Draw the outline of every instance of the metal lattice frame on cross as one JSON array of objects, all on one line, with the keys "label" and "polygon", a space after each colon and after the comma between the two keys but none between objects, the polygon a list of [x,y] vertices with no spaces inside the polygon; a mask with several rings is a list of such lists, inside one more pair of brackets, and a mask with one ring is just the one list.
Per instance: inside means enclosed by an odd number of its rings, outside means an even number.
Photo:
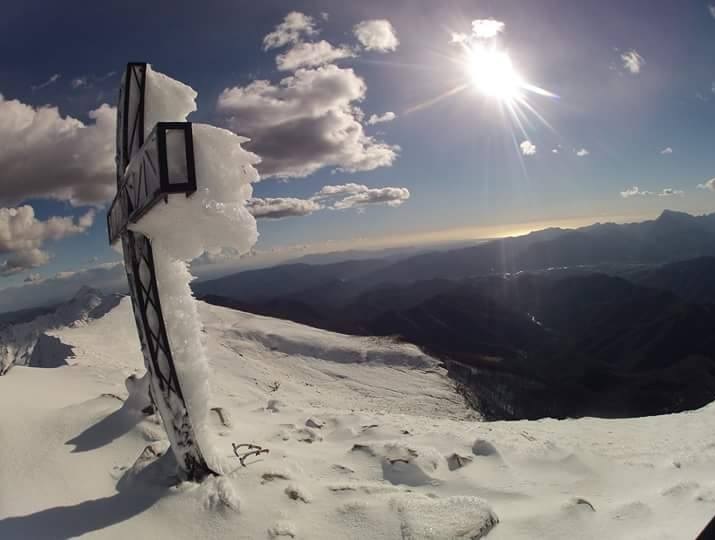
[{"label": "metal lattice frame on cross", "polygon": [[[191,122],[159,122],[145,138],[145,125],[147,63],[129,63],[121,84],[117,112],[116,160],[117,170],[117,194],[108,211],[107,221],[110,245],[121,240],[134,314],[146,366],[150,379],[149,387],[152,400],[161,416],[172,446],[182,468],[191,479],[200,479],[212,473],[202,453],[180,384],[180,376],[175,365],[162,311],[151,241],[141,233],[129,229],[130,223],[135,223],[158,203],[168,203],[168,194],[183,193],[188,197],[196,191],[196,180]],[[168,147],[177,155],[168,155]]]}]

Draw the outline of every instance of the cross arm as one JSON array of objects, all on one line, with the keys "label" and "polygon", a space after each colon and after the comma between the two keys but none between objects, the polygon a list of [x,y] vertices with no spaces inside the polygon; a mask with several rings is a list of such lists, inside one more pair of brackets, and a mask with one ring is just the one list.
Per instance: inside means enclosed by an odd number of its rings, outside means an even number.
[{"label": "cross arm", "polygon": [[132,158],[118,187],[117,194],[107,213],[107,223],[110,244],[114,244],[126,230],[130,223],[135,223],[162,199],[168,201],[168,195],[174,193],[184,193],[188,196],[195,192],[197,188],[193,145],[192,126],[191,122],[159,122],[141,147]]}]

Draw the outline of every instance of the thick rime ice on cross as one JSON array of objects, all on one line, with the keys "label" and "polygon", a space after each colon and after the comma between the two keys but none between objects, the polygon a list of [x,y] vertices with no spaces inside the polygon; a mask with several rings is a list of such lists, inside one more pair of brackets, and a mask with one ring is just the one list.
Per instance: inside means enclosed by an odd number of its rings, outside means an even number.
[{"label": "thick rime ice on cross", "polygon": [[[158,286],[167,333],[187,408],[191,416],[195,434],[209,464],[216,459],[211,450],[207,429],[209,387],[208,382],[208,363],[201,337],[202,326],[189,284],[193,278],[187,263],[209,249],[231,248],[240,253],[248,252],[257,240],[256,221],[244,205],[252,193],[251,183],[260,178],[254,166],[260,159],[240,146],[246,139],[226,130],[207,125],[193,124],[193,139],[196,174],[198,190],[189,197],[183,194],[169,194],[167,204],[160,203],[129,228],[147,236],[152,242]],[[192,88],[148,67],[146,76],[145,133],[149,133],[157,122],[185,121],[188,114],[196,109],[195,99],[197,94]],[[184,157],[181,152],[173,151],[169,140],[166,155]]]}]

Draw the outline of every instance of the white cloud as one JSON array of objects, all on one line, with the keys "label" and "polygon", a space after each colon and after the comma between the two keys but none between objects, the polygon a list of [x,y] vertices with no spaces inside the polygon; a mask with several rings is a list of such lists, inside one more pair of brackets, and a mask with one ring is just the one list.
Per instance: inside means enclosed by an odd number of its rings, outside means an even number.
[{"label": "white cloud", "polygon": [[366,50],[373,50],[383,52],[394,51],[399,44],[394,28],[388,20],[381,19],[379,20],[369,20],[363,21],[355,25],[353,29],[354,35]]},{"label": "white cloud", "polygon": [[715,191],[715,178],[713,178],[701,184],[697,184],[697,188],[702,189],[710,190],[711,191]]},{"label": "white cloud", "polygon": [[621,59],[623,63],[623,67],[633,74],[637,74],[640,73],[641,68],[645,63],[644,59],[636,50],[632,49],[632,50],[625,52],[621,54]]},{"label": "white cloud", "polygon": [[315,42],[299,42],[285,52],[276,57],[276,63],[279,70],[284,71],[294,71],[301,67],[313,67],[331,63],[337,60],[354,57],[356,53],[346,46],[335,47],[325,40]]},{"label": "white cloud", "polygon": [[553,154],[558,154],[559,152],[560,151],[556,148],[553,148],[552,151]]},{"label": "white cloud", "polygon": [[330,208],[338,210],[364,206],[374,204],[385,204],[392,207],[399,206],[411,197],[408,188],[398,187],[370,188],[365,185],[354,183],[348,183],[341,185],[332,185],[324,186],[313,198],[317,200],[330,201],[328,204]]},{"label": "white cloud", "polygon": [[575,152],[578,157],[584,157],[589,155],[590,153],[587,149],[583,148],[582,148]]},{"label": "white cloud", "polygon": [[492,19],[480,19],[472,21],[472,33],[475,38],[484,39],[494,38],[505,29],[505,23]]},{"label": "white cloud", "polygon": [[54,73],[56,74],[51,75],[49,79],[46,81],[40,84],[36,85],[32,85],[31,88],[33,92],[51,85],[55,83],[61,76],[59,73]]},{"label": "white cloud", "polygon": [[472,23],[471,33],[451,32],[450,43],[467,45],[472,44],[480,40],[488,40],[496,38],[498,34],[504,31],[505,27],[505,23],[494,19],[474,19]]},{"label": "white cloud", "polygon": [[105,104],[88,114],[94,123],[86,124],[69,116],[61,117],[57,108],[47,106],[35,108],[15,100],[5,100],[0,94],[0,170],[2,174],[2,189],[0,193],[0,204],[13,205],[32,197],[44,197],[70,201],[74,205],[103,203],[112,197],[116,189],[114,157],[116,109]]},{"label": "white cloud", "polygon": [[713,4],[709,5],[708,4],[708,9],[710,14],[714,19],[715,17],[715,5],[711,5]]},{"label": "white cloud", "polygon": [[0,274],[9,275],[46,264],[49,259],[49,255],[41,249],[45,241],[56,240],[84,232],[91,227],[94,221],[95,211],[91,210],[82,216],[75,222],[69,217],[52,217],[45,221],[36,220],[33,207],[27,205],[14,208],[0,208],[0,255],[6,255],[6,260],[0,264]]},{"label": "white cloud", "polygon": [[662,197],[675,196],[680,196],[684,194],[683,190],[679,190],[672,188],[664,188],[660,193],[659,191],[658,196]]},{"label": "white cloud", "polygon": [[628,188],[620,193],[621,197],[626,198],[637,196],[649,196],[655,193],[648,191],[643,191],[637,186],[632,186],[634,187]]},{"label": "white cloud", "polygon": [[4,261],[0,262],[0,276],[8,276],[23,272],[31,268],[35,268],[46,264],[50,258],[49,254],[42,250],[36,248],[27,250],[16,252],[9,255]]},{"label": "white cloud", "polygon": [[87,85],[88,83],[88,78],[86,77],[78,77],[73,79],[72,78],[71,84],[72,88],[76,89]]},{"label": "white cloud", "polygon": [[38,247],[45,241],[61,239],[67,236],[84,232],[94,223],[95,211],[90,210],[75,222],[69,217],[52,217],[45,221],[36,219],[32,206],[25,205],[15,208],[0,208],[0,253],[25,250]]},{"label": "white cloud", "polygon": [[251,138],[249,148],[263,158],[257,169],[265,176],[289,177],[304,177],[323,167],[331,167],[350,172],[371,170],[383,166],[390,166],[396,158],[400,147],[387,144],[365,134],[361,121],[363,116],[356,104],[365,97],[366,83],[351,69],[328,65],[312,69],[299,69],[291,76],[284,78],[277,85],[262,79],[246,85],[225,89],[218,98],[217,108],[225,117],[225,124],[239,133]]},{"label": "white cloud", "polygon": [[190,264],[192,269],[207,265],[215,265],[230,261],[234,261],[246,257],[251,256],[254,252],[253,248],[246,253],[242,253],[238,250],[234,248],[220,248],[206,251],[196,258],[192,260]]},{"label": "white cloud", "polygon": [[258,219],[280,219],[288,217],[304,216],[312,213],[322,208],[321,204],[311,199],[289,198],[278,197],[280,198],[253,198],[248,200],[247,207],[253,216]]},{"label": "white cloud", "polygon": [[673,149],[671,147],[667,147],[660,151],[660,154],[664,155],[668,155],[673,153]]},{"label": "white cloud", "polygon": [[386,205],[392,207],[399,206],[411,197],[408,188],[398,187],[391,187],[371,188],[363,184],[351,183],[337,185],[327,185],[308,199],[283,197],[273,198],[250,198],[246,206],[256,219],[279,219],[309,215],[319,210],[327,209],[336,210],[343,210],[351,208],[363,209],[369,205]]},{"label": "white cloud", "polygon": [[525,140],[520,143],[520,148],[523,155],[527,156],[531,156],[536,154],[536,146],[529,140]]},{"label": "white cloud", "polygon": [[396,118],[396,113],[388,111],[381,115],[372,114],[368,120],[367,123],[370,125],[386,122],[390,122]]},{"label": "white cloud", "polygon": [[311,17],[299,12],[290,12],[285,17],[282,23],[277,26],[274,31],[266,35],[263,40],[264,50],[269,50],[275,48],[279,48],[291,43],[296,43],[304,36],[308,36],[317,34],[314,23],[314,19]]},{"label": "white cloud", "polygon": [[645,190],[641,190],[638,186],[634,186],[629,188],[624,191],[620,192],[621,197],[625,198],[636,197],[645,197],[656,196],[663,197],[676,196],[680,196],[685,193],[681,190],[670,188],[664,188],[659,192],[654,192]]}]

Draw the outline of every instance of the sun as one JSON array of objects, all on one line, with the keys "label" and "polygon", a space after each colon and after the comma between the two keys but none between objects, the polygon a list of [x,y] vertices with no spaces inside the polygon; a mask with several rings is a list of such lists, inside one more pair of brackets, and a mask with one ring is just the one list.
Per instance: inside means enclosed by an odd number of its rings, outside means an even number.
[{"label": "sun", "polygon": [[[495,20],[473,21],[473,35],[453,32],[450,44],[460,47],[460,54],[446,58],[462,72],[456,85],[433,97],[406,109],[405,115],[434,105],[441,101],[471,89],[482,95],[487,101],[498,105],[497,109],[517,124],[521,131],[525,132],[523,125],[527,120],[529,114],[533,115],[548,127],[553,129],[546,120],[529,101],[533,94],[554,99],[559,99],[558,95],[533,84],[523,77],[506,49],[500,46],[497,36],[503,29],[503,24]],[[478,26],[475,22],[485,23]]]},{"label": "sun", "polygon": [[516,70],[507,52],[492,46],[478,44],[470,47],[467,52],[466,59],[466,67],[472,84],[478,91],[487,96],[507,104],[511,104],[524,99],[523,90],[528,86]]}]

